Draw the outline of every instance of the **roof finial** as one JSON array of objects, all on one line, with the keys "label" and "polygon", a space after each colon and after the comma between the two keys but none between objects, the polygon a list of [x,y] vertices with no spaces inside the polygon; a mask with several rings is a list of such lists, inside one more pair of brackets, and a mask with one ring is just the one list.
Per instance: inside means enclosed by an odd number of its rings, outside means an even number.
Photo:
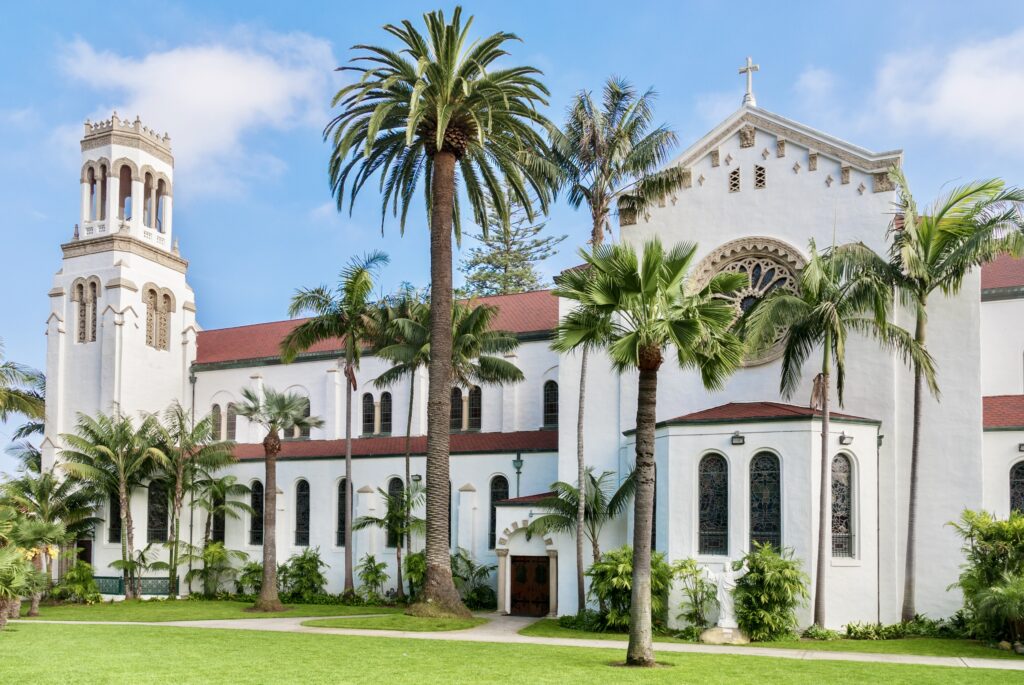
[{"label": "roof finial", "polygon": [[749,55],[746,59],[746,66],[739,69],[739,74],[746,74],[747,81],[746,86],[746,92],[744,96],[742,105],[756,107],[756,100],[753,92],[752,81],[753,72],[759,71],[759,65],[753,64],[752,59]]}]

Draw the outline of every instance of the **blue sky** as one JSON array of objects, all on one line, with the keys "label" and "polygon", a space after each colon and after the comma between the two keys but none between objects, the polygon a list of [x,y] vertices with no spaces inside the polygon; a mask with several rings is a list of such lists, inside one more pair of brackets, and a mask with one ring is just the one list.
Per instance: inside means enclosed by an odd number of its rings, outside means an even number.
[{"label": "blue sky", "polygon": [[[0,29],[0,237],[4,257],[0,275],[0,333],[10,358],[40,367],[44,362],[47,291],[77,217],[80,122],[109,116],[111,109],[171,134],[176,161],[174,226],[197,298],[199,321],[206,329],[283,318],[293,289],[331,280],[350,255],[379,247],[393,257],[382,287],[428,281],[427,242],[423,221],[411,221],[403,238],[389,219],[381,236],[379,204],[370,188],[350,216],[335,213],[326,180],[327,150],[319,134],[329,115],[330,97],[343,82],[331,69],[349,59],[353,43],[390,43],[379,27],[437,7],[434,3],[163,2],[134,6],[82,3],[17,3],[5,9]],[[975,2],[967,13],[962,2],[757,3],[753,2],[547,2],[466,2],[465,11],[476,16],[475,35],[507,29],[521,36],[510,60],[540,67],[552,94],[549,115],[558,120],[574,91],[597,88],[613,73],[660,92],[656,115],[678,132],[682,149],[740,105],[744,84],[736,70],[749,53],[761,67],[754,84],[760,106],[875,150],[903,147],[908,175],[920,200],[933,197],[947,183],[994,175],[1023,184],[1024,136],[1024,3]],[[576,261],[575,246],[586,239],[586,216],[561,205],[553,210],[549,230],[571,236],[544,269],[548,275]],[[7,443],[7,429],[0,425],[0,445]]]}]

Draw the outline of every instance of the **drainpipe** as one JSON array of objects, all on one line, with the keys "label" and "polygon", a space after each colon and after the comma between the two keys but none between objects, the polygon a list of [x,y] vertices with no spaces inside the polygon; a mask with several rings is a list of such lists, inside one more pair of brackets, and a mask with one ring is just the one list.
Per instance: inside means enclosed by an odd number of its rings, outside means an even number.
[{"label": "drainpipe", "polygon": [[884,439],[884,435],[879,433],[877,437],[876,456],[876,622],[881,624],[881,581],[880,558],[881,545],[880,532],[881,528],[880,521],[880,461],[881,447]]}]

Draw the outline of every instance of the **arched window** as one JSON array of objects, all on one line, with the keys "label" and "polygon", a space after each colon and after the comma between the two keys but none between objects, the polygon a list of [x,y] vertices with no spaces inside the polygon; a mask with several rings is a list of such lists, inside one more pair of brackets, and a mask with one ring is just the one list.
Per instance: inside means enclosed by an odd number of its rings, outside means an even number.
[{"label": "arched window", "polygon": [[148,485],[147,519],[147,542],[166,542],[168,538],[168,490],[161,482],[153,481]]},{"label": "arched window", "polygon": [[380,434],[390,435],[392,431],[392,397],[390,392],[385,392],[381,394],[380,403]]},{"label": "arched window", "polygon": [[509,483],[506,477],[501,474],[492,478],[490,485],[490,507],[489,530],[489,544],[488,549],[494,549],[496,546],[496,502],[508,499],[509,495]]},{"label": "arched window", "polygon": [[375,414],[374,399],[372,393],[364,393],[362,397],[362,435],[373,435],[375,426]]},{"label": "arched window", "polygon": [[97,335],[97,321],[98,299],[100,293],[98,280],[95,276],[88,279],[79,279],[72,285],[72,301],[77,303],[76,340],[79,343],[95,342]]},{"label": "arched window", "polygon": [[729,520],[728,501],[728,466],[724,457],[718,454],[709,454],[702,458],[699,465],[698,483],[699,511],[699,537],[698,550],[700,554],[723,555],[728,554],[728,524]]},{"label": "arched window", "polygon": [[120,543],[122,534],[120,501],[117,494],[112,494],[109,499],[107,520],[108,524],[108,543]]},{"label": "arched window", "polygon": [[165,292],[160,299],[157,320],[157,342],[156,347],[160,350],[169,350],[170,346],[169,333],[170,313],[173,309],[172,297]]},{"label": "arched window", "polygon": [[[309,439],[311,434],[311,427],[308,425],[301,426],[296,425],[292,429],[291,439]],[[303,416],[307,418],[311,416],[311,401],[307,398],[303,398],[305,401],[303,412]]]},{"label": "arched window", "polygon": [[90,280],[88,287],[89,334],[89,341],[92,342],[96,340],[97,332],[97,311],[99,291],[98,290],[98,283],[94,280]]},{"label": "arched window", "polygon": [[87,213],[86,220],[92,221],[97,219],[99,214],[99,205],[100,207],[96,173],[94,168],[90,166],[86,174],[86,181],[89,187],[89,207]]},{"label": "arched window", "polygon": [[120,167],[118,176],[119,182],[118,211],[118,219],[123,220],[131,220],[133,210],[132,185],[132,168],[125,164]]},{"label": "arched window", "polygon": [[236,440],[237,428],[237,411],[235,403],[227,403],[226,414],[226,439],[230,441]]},{"label": "arched window", "polygon": [[153,177],[151,173],[147,172],[144,176],[143,218],[143,225],[149,227],[154,227],[154,220],[155,186]]},{"label": "arched window", "polygon": [[1010,509],[1024,514],[1024,461],[1016,463],[1011,469],[1010,474]]},{"label": "arched window", "polygon": [[250,505],[253,511],[250,517],[250,522],[249,543],[252,545],[262,545],[264,525],[263,517],[264,507],[264,489],[263,484],[259,481],[254,481],[251,486],[250,499]]},{"label": "arched window", "polygon": [[461,389],[457,387],[451,388],[450,431],[461,431],[463,427],[463,412],[462,393]]},{"label": "arched window", "polygon": [[155,226],[158,231],[162,233],[165,231],[164,223],[166,191],[166,182],[162,179],[157,182],[155,204]]},{"label": "arched window", "polygon": [[777,456],[767,451],[756,454],[750,465],[750,524],[750,546],[752,551],[755,543],[770,543],[777,550],[781,550],[781,482],[780,463]]},{"label": "arched window", "polygon": [[225,543],[225,537],[226,516],[225,507],[225,501],[223,497],[218,496],[214,498],[213,504],[215,512],[212,519],[211,532],[211,540],[215,542]]},{"label": "arched window", "polygon": [[[401,497],[404,489],[402,478],[394,477],[389,480],[387,490],[389,498]],[[399,536],[389,529],[387,532],[386,546],[389,548],[394,548],[401,544],[405,543],[399,540]]]},{"label": "arched window", "polygon": [[88,308],[86,300],[86,292],[84,283],[79,283],[74,286],[73,298],[77,305],[77,327],[76,338],[78,343],[85,343],[88,339]]},{"label": "arched window", "polygon": [[543,391],[543,426],[546,428],[558,428],[558,383],[552,380],[544,382]]},{"label": "arched window", "polygon": [[469,391],[469,400],[468,405],[469,415],[468,428],[472,431],[477,431],[481,430],[482,420],[482,392],[479,386],[474,386]]},{"label": "arched window", "polygon": [[854,487],[852,476],[852,465],[849,456],[841,454],[833,458],[831,469],[832,546],[832,557],[854,557],[854,536],[852,510]]},{"label": "arched window", "polygon": [[296,485],[295,530],[295,546],[309,546],[310,528],[310,490],[308,482],[302,478]]},{"label": "arched window", "polygon": [[223,435],[222,428],[222,416],[220,404],[214,404],[211,409],[210,418],[212,436],[214,440],[221,440]]},{"label": "arched window", "polygon": [[108,190],[108,170],[106,164],[100,164],[100,171],[98,195],[99,201],[98,212],[97,212],[99,220],[106,220],[107,188]]},{"label": "arched window", "polygon": [[347,516],[347,481],[343,477],[338,484],[337,501],[337,516],[336,539],[336,545],[340,547],[345,547],[345,524]]}]

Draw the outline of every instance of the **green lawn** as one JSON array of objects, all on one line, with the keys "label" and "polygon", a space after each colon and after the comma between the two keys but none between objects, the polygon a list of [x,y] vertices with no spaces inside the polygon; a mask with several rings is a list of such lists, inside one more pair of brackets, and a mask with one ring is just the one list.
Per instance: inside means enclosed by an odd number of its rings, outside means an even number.
[{"label": "green lawn", "polygon": [[[844,652],[917,655],[1004,659],[1024,659],[1012,653],[992,648],[979,641],[935,638],[907,638],[895,640],[874,641],[868,640],[840,640],[828,641],[802,640],[756,643],[750,646],[770,648]],[[561,627],[555,619],[543,619],[519,631],[521,635],[541,637],[560,637],[582,639],[615,640],[627,640],[625,633],[592,632],[579,631]],[[655,642],[687,642],[670,636],[655,636]]]},{"label": "green lawn", "polygon": [[288,611],[277,613],[250,612],[251,603],[245,602],[212,600],[208,601],[184,600],[134,600],[84,605],[41,606],[39,620],[155,622],[198,620],[270,618],[296,616],[337,616],[399,612],[395,608],[334,605],[289,605]]},{"label": "green lawn", "polygon": [[1020,672],[847,662],[819,662],[724,655],[659,654],[658,659],[668,667],[641,671],[612,667],[624,657],[623,651],[526,645],[481,643],[147,626],[108,626],[17,623],[0,633],[0,681],[15,683],[317,683],[503,683],[599,683],[784,683],[788,685],[866,682],[923,685],[939,684],[992,685],[1022,682]]},{"label": "green lawn", "polygon": [[347,628],[423,632],[432,632],[464,630],[489,622],[484,618],[455,619],[451,618],[424,618],[399,614],[361,618],[343,618],[311,620],[303,622],[303,626],[330,628]]}]

